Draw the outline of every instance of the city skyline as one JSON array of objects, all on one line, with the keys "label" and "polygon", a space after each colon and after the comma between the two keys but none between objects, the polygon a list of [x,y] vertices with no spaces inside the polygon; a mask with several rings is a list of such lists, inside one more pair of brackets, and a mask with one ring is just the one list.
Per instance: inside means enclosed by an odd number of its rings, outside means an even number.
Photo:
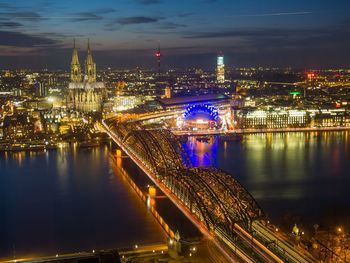
[{"label": "city skyline", "polygon": [[[119,2],[125,12],[121,13],[106,3],[97,3],[87,0],[86,4],[36,2],[18,9],[12,4],[1,4],[0,25],[9,31],[0,31],[0,61],[6,68],[0,67],[0,139],[1,195],[0,209],[3,213],[0,242],[0,260],[8,262],[100,261],[127,262],[296,262],[300,263],[346,261],[350,256],[350,198],[348,191],[350,180],[350,69],[282,68],[293,61],[317,61],[317,67],[321,67],[323,59],[333,65],[339,53],[347,66],[348,46],[326,30],[331,24],[343,22],[346,16],[312,21],[314,26],[325,26],[316,35],[303,29],[303,34],[293,28],[297,22],[302,26],[307,19],[319,17],[304,4],[261,4],[253,0],[255,8],[244,9],[245,4],[237,4],[227,1],[192,1],[181,12],[199,7],[194,14],[176,15],[183,6],[172,5],[170,1],[150,0]],[[263,21],[258,30],[246,28],[247,22],[225,31],[222,27],[234,16],[255,23]],[[300,50],[301,41],[309,43],[303,48],[322,51],[315,60]],[[186,26],[162,29],[157,28],[166,22],[179,23],[181,19],[188,19]],[[238,43],[247,48],[233,51],[229,48]],[[106,29],[106,23],[112,19],[116,28]],[[273,67],[259,66],[260,58]],[[151,12],[156,10],[158,19],[152,20]],[[329,7],[327,14],[340,14]],[[212,23],[206,23],[206,17],[215,17]],[[278,58],[286,62],[277,68]]]},{"label": "city skyline", "polygon": [[350,18],[346,11],[350,6],[347,1],[290,1],[286,2],[272,1],[263,3],[257,0],[247,2],[216,0],[194,0],[185,4],[164,0],[104,1],[100,2],[90,1],[60,2],[35,0],[25,4],[20,1],[5,1],[0,4],[0,68],[69,69],[68,61],[75,38],[79,52],[85,52],[87,39],[90,39],[97,63],[103,67],[129,68],[137,66],[156,69],[156,61],[154,54],[160,41],[163,55],[162,64],[163,68],[182,67],[201,67],[215,70],[215,57],[221,50],[224,54],[226,66],[264,66],[310,68],[347,67],[350,56],[348,50],[350,40],[348,29]]}]

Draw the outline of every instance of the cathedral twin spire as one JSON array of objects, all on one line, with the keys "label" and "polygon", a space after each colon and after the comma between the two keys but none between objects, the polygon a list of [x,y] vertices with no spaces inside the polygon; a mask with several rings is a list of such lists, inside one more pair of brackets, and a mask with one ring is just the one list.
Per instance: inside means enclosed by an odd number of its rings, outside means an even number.
[{"label": "cathedral twin spire", "polygon": [[[90,47],[90,43],[88,39],[87,56],[85,62],[85,68],[84,81],[91,82],[96,82],[96,65],[93,60],[92,53]],[[82,80],[82,75],[81,68],[78,57],[78,52],[75,45],[75,41],[74,39],[74,44],[72,56],[70,78],[72,82],[81,82]]]},{"label": "cathedral twin spire", "polygon": [[80,62],[79,64],[78,53],[75,45],[75,41],[74,39],[74,44],[72,56],[71,67],[70,78],[72,82],[80,82],[82,78],[81,71]]}]

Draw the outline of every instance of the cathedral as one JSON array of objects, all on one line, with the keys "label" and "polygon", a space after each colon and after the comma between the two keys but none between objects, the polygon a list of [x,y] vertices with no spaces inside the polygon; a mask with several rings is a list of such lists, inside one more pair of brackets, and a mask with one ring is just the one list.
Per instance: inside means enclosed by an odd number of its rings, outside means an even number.
[{"label": "cathedral", "polygon": [[78,52],[75,46],[75,40],[74,43],[73,52],[72,56],[70,76],[70,81],[68,89],[67,100],[67,108],[83,112],[102,111],[103,102],[107,99],[107,92],[103,82],[96,82],[96,65],[93,60],[92,53],[90,47],[90,43],[88,42],[87,52],[87,56],[85,62],[84,75],[82,72],[78,57]]}]

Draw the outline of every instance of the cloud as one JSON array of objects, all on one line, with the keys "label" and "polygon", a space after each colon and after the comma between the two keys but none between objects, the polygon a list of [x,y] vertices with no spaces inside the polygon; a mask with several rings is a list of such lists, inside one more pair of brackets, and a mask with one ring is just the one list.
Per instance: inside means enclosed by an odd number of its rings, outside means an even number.
[{"label": "cloud", "polygon": [[320,54],[328,52],[330,50],[341,50],[345,51],[344,48],[350,45],[350,30],[345,23],[339,25],[330,27],[322,28],[260,28],[221,30],[203,32],[193,32],[185,35],[184,38],[193,39],[200,39],[215,40],[216,44],[226,46],[227,49],[235,49],[236,52],[247,50],[256,53],[266,54],[266,52],[273,53],[284,52],[287,54],[290,52],[299,51],[301,55],[310,52],[316,52],[317,49],[320,53]]},{"label": "cloud", "polygon": [[134,16],[132,17],[126,17],[118,19],[115,21],[121,25],[142,24],[151,23],[155,23],[164,18],[147,17],[143,16]]},{"label": "cloud", "polygon": [[332,31],[324,28],[320,29],[319,28],[315,29],[302,29],[294,28],[296,29],[274,28],[242,28],[244,29],[220,30],[211,31],[203,32],[197,32],[187,33],[183,38],[194,39],[200,39],[223,38],[269,38],[273,39],[280,38],[292,39],[296,37],[300,37],[304,38],[313,35],[321,35],[328,34]]},{"label": "cloud", "polygon": [[269,29],[234,29],[232,30],[224,30],[220,31],[220,30],[204,32],[196,32],[187,34],[184,38],[194,39],[215,38],[228,38],[237,37],[268,36],[274,36],[283,34],[288,36],[288,32],[285,30],[277,29],[273,30]]},{"label": "cloud", "polygon": [[91,21],[101,20],[104,18],[103,15],[115,12],[116,10],[112,8],[100,8],[102,9],[98,9],[90,11],[81,12],[73,14],[73,17],[70,17],[69,19],[74,22]]},{"label": "cloud", "polygon": [[75,16],[74,16],[69,19],[73,22],[91,21],[102,20],[103,18],[103,17],[94,13],[90,12],[79,12],[81,13],[76,13]]},{"label": "cloud", "polygon": [[0,31],[0,46],[4,46],[23,47],[37,47],[51,45],[57,44],[57,41],[54,40],[49,38],[38,35],[32,35],[19,32],[4,31]]},{"label": "cloud", "polygon": [[161,3],[161,0],[133,0],[136,2],[144,5],[148,5],[157,4]]},{"label": "cloud", "polygon": [[12,11],[10,12],[0,12],[0,16],[1,16],[17,20],[30,21],[39,21],[44,19],[41,15],[36,12],[32,11]]},{"label": "cloud", "polygon": [[182,17],[182,18],[191,16],[195,14],[194,12],[181,12],[177,14],[178,17]]},{"label": "cloud", "polygon": [[183,28],[187,27],[187,25],[181,24],[170,22],[162,22],[164,23],[160,23],[159,26],[160,29],[174,29]]},{"label": "cloud", "polygon": [[117,11],[113,8],[100,8],[98,9],[93,10],[95,11],[91,11],[97,14],[104,14],[113,13]]},{"label": "cloud", "polygon": [[313,12],[307,11],[303,11],[301,12],[284,12],[274,13],[256,14],[250,14],[234,15],[230,15],[230,17],[265,17],[282,16],[287,16],[304,15],[313,14]]},{"label": "cloud", "polygon": [[24,26],[21,23],[9,21],[3,20],[1,21],[0,22],[0,28],[18,28]]}]

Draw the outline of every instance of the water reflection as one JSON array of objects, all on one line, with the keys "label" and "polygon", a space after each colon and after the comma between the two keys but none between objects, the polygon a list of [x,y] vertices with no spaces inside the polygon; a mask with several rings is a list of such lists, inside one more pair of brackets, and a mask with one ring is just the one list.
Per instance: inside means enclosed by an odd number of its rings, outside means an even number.
[{"label": "water reflection", "polygon": [[23,152],[13,153],[0,153],[0,209],[1,213],[0,222],[0,258],[13,256],[14,250],[17,256],[27,256],[33,254],[52,254],[77,251],[131,246],[136,243],[158,243],[164,241],[164,235],[158,224],[143,203],[117,173],[115,162],[111,160],[107,147],[88,149],[80,149],[76,147],[58,149],[54,151],[27,153]]},{"label": "water reflection", "polygon": [[215,139],[209,143],[198,143],[193,138],[185,145],[195,166],[204,166],[211,165],[216,166],[229,172],[247,188],[263,207],[267,213],[279,221],[283,213],[294,213],[299,215],[305,220],[313,221],[320,220],[320,215],[331,206],[340,206],[339,210],[347,211],[350,217],[350,197],[348,193],[348,186],[350,182],[350,160],[348,131],[344,132],[276,133],[245,135],[242,142],[231,141],[225,142]]},{"label": "water reflection", "polygon": [[218,138],[216,137],[210,137],[209,141],[207,142],[199,141],[194,137],[190,137],[187,143],[183,145],[186,151],[190,152],[191,159],[194,165],[197,166],[216,166],[217,164],[217,157]]}]

